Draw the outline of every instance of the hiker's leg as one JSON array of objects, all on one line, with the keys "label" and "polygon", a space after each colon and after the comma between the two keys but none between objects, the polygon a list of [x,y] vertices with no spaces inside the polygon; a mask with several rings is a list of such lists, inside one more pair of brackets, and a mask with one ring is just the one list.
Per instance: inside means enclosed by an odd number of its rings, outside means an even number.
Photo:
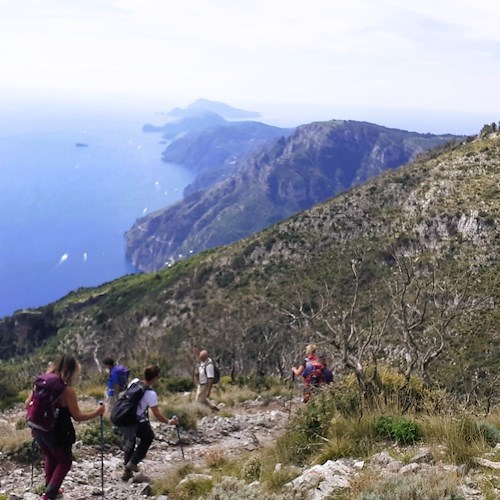
[{"label": "hiker's leg", "polygon": [[51,451],[50,447],[48,446],[40,439],[35,438],[38,445],[42,451],[44,455],[44,464],[45,482],[46,486],[49,483],[56,466],[56,460]]},{"label": "hiker's leg", "polygon": [[125,466],[130,460],[134,452],[136,444],[137,426],[136,425],[132,426],[121,427],[120,429],[123,439],[124,462]]},{"label": "hiker's leg", "polygon": [[50,479],[46,487],[45,493],[50,499],[54,499],[57,497],[58,491],[65,477],[71,468],[72,464],[72,452],[71,447],[64,448],[60,447],[51,449],[52,453],[56,461],[56,466]]},{"label": "hiker's leg", "polygon": [[57,459],[53,452],[56,447],[55,437],[52,432],[43,432],[37,430],[33,432],[33,436],[36,442],[42,451],[44,455],[44,464],[45,480],[45,484],[48,485],[54,473],[55,469],[57,465]]},{"label": "hiker's leg", "polygon": [[206,394],[208,389],[208,385],[198,385],[197,393],[196,397],[196,401],[207,406],[213,410],[218,411],[218,407],[212,402],[207,398]]},{"label": "hiker's leg", "polygon": [[145,457],[154,438],[154,434],[149,423],[150,422],[142,422],[138,424],[137,436],[140,440],[140,442],[129,461],[136,465]]},{"label": "hiker's leg", "polygon": [[205,385],[198,384],[196,394],[195,401],[199,403],[204,404],[206,399],[206,392],[207,386]]}]

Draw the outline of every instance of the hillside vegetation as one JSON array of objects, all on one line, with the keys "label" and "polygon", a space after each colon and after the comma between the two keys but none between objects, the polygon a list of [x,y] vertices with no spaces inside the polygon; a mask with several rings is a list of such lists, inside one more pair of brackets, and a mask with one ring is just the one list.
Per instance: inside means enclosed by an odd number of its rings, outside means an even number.
[{"label": "hillside vegetation", "polygon": [[5,371],[9,369],[8,359],[21,355],[26,376],[40,369],[57,348],[75,352],[91,371],[107,352],[131,366],[141,366],[148,361],[159,361],[171,374],[188,375],[192,368],[192,347],[206,347],[218,360],[224,373],[234,376],[278,374],[288,376],[290,366],[300,361],[305,343],[313,340],[333,355],[335,369],[354,373],[361,394],[367,397],[377,389],[377,365],[390,364],[409,380],[413,373],[465,396],[464,405],[475,400],[488,407],[498,398],[500,296],[498,255],[500,247],[500,139],[495,135],[463,143],[421,158],[398,170],[387,171],[375,179],[230,246],[214,249],[151,274],[131,275],[96,288],[77,290],[59,301],[34,311],[20,312],[0,322],[0,342]]}]

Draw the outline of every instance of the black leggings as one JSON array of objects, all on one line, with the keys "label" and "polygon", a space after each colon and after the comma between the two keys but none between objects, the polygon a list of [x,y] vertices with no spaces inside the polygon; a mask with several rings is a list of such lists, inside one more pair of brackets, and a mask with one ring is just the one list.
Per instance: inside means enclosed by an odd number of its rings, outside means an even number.
[{"label": "black leggings", "polygon": [[[137,425],[137,429],[135,433],[124,433],[124,460],[125,466],[129,461],[137,465],[140,461],[144,459],[154,438],[154,434],[148,421],[142,422]],[[136,446],[138,438],[140,440],[139,444]]]}]

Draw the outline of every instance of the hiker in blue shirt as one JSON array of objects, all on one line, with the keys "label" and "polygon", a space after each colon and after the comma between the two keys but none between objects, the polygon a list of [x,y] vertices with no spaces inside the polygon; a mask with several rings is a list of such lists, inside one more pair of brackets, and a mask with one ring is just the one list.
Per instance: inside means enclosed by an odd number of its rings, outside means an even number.
[{"label": "hiker in blue shirt", "polygon": [[116,365],[114,359],[110,357],[106,357],[103,361],[103,366],[110,372],[107,380],[106,399],[106,408],[109,413],[118,399],[121,392],[127,388],[129,371],[124,365]]}]

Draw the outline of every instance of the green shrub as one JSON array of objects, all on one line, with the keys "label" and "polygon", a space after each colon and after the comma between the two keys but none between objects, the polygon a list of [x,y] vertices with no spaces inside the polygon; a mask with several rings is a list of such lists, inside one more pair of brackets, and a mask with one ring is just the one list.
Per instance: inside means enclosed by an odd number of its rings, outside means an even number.
[{"label": "green shrub", "polygon": [[0,410],[10,407],[15,403],[21,401],[19,394],[19,391],[24,387],[17,372],[15,367],[10,364],[4,364],[0,362]]},{"label": "green shrub", "polygon": [[248,459],[243,465],[241,472],[242,477],[246,482],[250,483],[254,481],[259,480],[261,472],[262,466],[261,462],[259,458],[254,456]]},{"label": "green shrub", "polygon": [[[82,441],[83,445],[100,446],[101,442],[101,435],[100,420],[96,419],[84,425],[78,426],[77,431],[77,439]],[[114,432],[113,426],[109,420],[103,418],[103,432],[104,444],[111,445],[120,446],[122,442],[122,438]]]},{"label": "green shrub", "polygon": [[422,433],[417,423],[404,417],[380,416],[375,423],[375,429],[378,435],[385,438],[393,439],[397,443],[403,445],[408,445],[414,443],[422,438]]},{"label": "green shrub", "polygon": [[173,393],[176,392],[190,392],[195,388],[195,384],[191,378],[183,377],[170,377],[164,381],[163,387],[168,391]]},{"label": "green shrub", "polygon": [[495,425],[485,422],[478,422],[477,425],[478,431],[488,445],[492,447],[496,446],[497,443],[500,442],[500,432]]}]

